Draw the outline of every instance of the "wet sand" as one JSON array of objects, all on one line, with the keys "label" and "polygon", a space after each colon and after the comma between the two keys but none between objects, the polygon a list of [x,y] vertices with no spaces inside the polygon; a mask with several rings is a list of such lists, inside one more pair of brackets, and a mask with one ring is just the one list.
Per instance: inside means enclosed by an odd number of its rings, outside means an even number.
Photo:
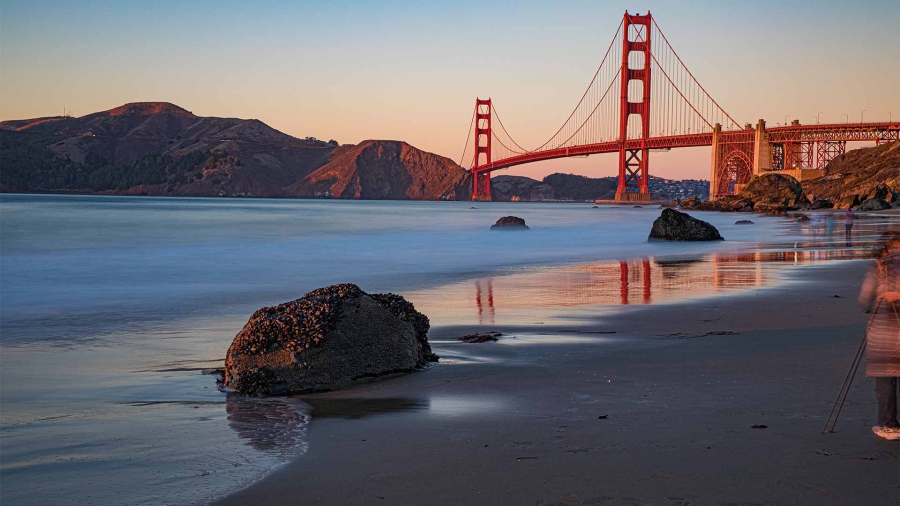
[{"label": "wet sand", "polygon": [[631,306],[585,323],[581,318],[570,326],[491,327],[505,334],[498,343],[464,344],[454,340],[477,327],[438,327],[429,335],[442,363],[420,373],[305,399],[314,406],[306,454],[257,483],[218,502],[222,505],[368,504],[603,505],[805,504],[816,505],[896,505],[900,496],[900,445],[871,435],[876,409],[872,381],[858,375],[834,434],[819,433],[865,327],[866,317],[855,302],[867,263],[856,261],[810,266],[791,273],[800,282],[749,290],[740,294],[659,305]]}]

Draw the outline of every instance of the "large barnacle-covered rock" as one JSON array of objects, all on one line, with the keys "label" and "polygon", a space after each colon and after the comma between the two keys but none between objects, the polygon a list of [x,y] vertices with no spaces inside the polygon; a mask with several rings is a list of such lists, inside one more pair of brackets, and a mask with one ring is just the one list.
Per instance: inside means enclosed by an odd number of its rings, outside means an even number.
[{"label": "large barnacle-covered rock", "polygon": [[663,240],[670,241],[704,241],[723,240],[722,236],[714,226],[704,221],[692,217],[687,214],[671,209],[664,209],[659,217],[653,223],[648,240],[653,241]]},{"label": "large barnacle-covered rock", "polygon": [[342,388],[362,379],[418,370],[436,359],[426,339],[430,321],[402,297],[394,294],[368,294],[353,284],[338,284],[315,290],[296,300],[256,311],[233,341],[227,353],[223,383],[227,389],[246,395],[285,395]]}]

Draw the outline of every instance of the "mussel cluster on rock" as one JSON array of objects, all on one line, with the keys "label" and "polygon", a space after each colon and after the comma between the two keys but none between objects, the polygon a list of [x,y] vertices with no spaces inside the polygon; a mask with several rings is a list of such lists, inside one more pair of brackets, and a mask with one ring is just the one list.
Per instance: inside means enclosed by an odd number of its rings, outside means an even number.
[{"label": "mussel cluster on rock", "polygon": [[229,350],[249,354],[258,354],[285,349],[297,352],[319,343],[328,331],[334,328],[335,321],[346,297],[358,297],[363,291],[355,284],[339,284],[318,289],[308,293],[301,298],[271,307],[265,307],[255,312],[244,327],[253,327],[253,332],[242,332],[237,335]]}]

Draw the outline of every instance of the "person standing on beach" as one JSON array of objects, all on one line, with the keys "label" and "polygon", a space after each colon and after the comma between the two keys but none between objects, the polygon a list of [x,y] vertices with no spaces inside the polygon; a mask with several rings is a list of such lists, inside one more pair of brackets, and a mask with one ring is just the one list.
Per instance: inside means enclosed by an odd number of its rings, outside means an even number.
[{"label": "person standing on beach", "polygon": [[851,232],[855,216],[854,215],[851,207],[848,206],[845,216],[845,227],[846,231],[845,234],[845,238],[848,242],[851,238]]},{"label": "person standing on beach", "polygon": [[877,425],[872,428],[873,433],[887,440],[900,440],[900,422],[897,415],[898,397],[900,397],[900,233],[890,232],[884,236],[884,243],[877,255],[876,266],[869,271],[862,288],[859,299],[860,304],[871,311],[872,315],[866,330],[867,350],[866,376],[875,377],[875,387],[878,406]]}]

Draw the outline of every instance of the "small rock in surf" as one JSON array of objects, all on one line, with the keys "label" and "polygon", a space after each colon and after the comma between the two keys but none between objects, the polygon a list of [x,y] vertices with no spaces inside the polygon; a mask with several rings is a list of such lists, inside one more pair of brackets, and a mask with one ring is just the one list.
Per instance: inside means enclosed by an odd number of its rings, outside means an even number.
[{"label": "small rock in surf", "polygon": [[491,230],[527,230],[530,228],[525,223],[524,219],[513,216],[506,216],[499,219],[495,224],[491,226]]}]

